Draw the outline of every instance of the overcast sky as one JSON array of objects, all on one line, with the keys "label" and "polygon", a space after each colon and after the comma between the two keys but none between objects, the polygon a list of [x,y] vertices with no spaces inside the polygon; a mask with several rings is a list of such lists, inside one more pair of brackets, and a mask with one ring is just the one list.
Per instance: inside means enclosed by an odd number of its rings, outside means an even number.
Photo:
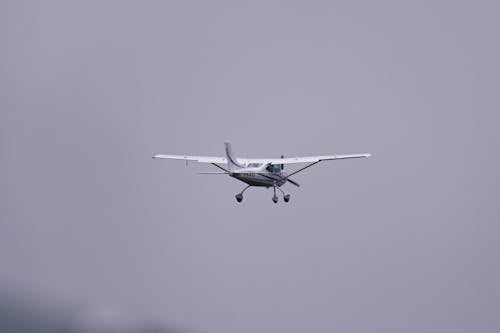
[{"label": "overcast sky", "polygon": [[[500,5],[493,1],[379,1],[198,1],[1,1],[0,13],[0,289],[29,294],[53,303],[134,309],[197,333],[304,332],[498,332],[500,328],[500,160],[499,153],[500,61]],[[154,153],[224,155],[223,140],[231,140],[236,155],[243,157],[269,157],[372,152],[371,159],[324,162],[294,177],[301,187],[284,186],[292,201],[272,204],[272,190],[249,189],[240,205],[233,196],[246,185],[228,177],[195,175],[200,171],[216,171],[213,167],[150,159]]]}]

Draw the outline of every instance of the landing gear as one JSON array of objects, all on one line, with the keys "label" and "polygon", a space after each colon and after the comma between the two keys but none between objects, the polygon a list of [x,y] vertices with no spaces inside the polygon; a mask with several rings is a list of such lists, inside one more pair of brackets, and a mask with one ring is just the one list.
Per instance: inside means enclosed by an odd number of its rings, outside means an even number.
[{"label": "landing gear", "polygon": [[274,194],[272,200],[275,204],[276,203],[278,202],[278,198],[276,194],[276,189],[277,189],[281,192],[283,196],[283,200],[286,202],[289,202],[290,198],[290,194],[285,194],[283,190],[281,190],[281,188],[274,186]]},{"label": "landing gear", "polygon": [[276,204],[278,201],[278,197],[276,195],[276,186],[273,187],[274,191],[274,194],[272,198],[272,201]]},{"label": "landing gear", "polygon": [[250,185],[248,185],[248,186],[244,188],[241,192],[235,195],[235,197],[237,201],[237,202],[241,202],[243,199],[243,193],[250,187],[252,186]]},{"label": "landing gear", "polygon": [[[290,194],[285,194],[285,193],[282,189],[277,186],[273,186],[274,193],[272,199],[272,201],[276,204],[277,202],[278,204],[279,198],[276,193],[276,190],[280,191],[283,196],[284,203],[285,202],[289,202],[290,200]],[[242,202],[243,198],[243,194],[246,190],[252,186],[253,185],[248,185],[248,186],[244,188],[241,192],[236,194],[235,196],[236,200],[238,203]]]}]

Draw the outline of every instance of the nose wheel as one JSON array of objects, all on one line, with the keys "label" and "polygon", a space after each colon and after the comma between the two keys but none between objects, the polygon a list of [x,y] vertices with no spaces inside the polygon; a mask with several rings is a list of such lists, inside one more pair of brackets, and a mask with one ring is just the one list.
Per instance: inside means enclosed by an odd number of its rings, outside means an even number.
[{"label": "nose wheel", "polygon": [[290,198],[290,194],[285,194],[283,190],[281,188],[274,186],[274,194],[272,198],[272,201],[276,204],[278,201],[278,196],[276,194],[276,189],[277,189],[281,192],[283,196],[283,200],[286,202],[289,202]]}]

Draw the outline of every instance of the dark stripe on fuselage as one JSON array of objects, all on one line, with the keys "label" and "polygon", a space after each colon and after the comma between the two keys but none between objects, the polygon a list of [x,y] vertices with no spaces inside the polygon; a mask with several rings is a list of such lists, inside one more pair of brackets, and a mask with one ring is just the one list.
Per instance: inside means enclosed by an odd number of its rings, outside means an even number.
[{"label": "dark stripe on fuselage", "polygon": [[286,178],[278,174],[273,174],[271,173],[267,174],[257,173],[253,173],[251,171],[247,172],[233,173],[231,176],[241,181],[253,186],[261,186],[265,187],[280,186],[286,182]]}]

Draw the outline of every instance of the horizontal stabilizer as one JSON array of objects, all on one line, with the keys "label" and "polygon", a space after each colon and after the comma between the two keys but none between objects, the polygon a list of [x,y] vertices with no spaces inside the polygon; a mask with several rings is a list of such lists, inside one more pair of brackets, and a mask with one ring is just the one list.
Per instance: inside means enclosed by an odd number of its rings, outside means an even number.
[{"label": "horizontal stabilizer", "polygon": [[226,158],[222,157],[200,156],[178,155],[166,155],[158,154],[153,156],[154,159],[167,159],[178,160],[193,161],[201,163],[218,163],[223,164],[227,163],[227,162]]},{"label": "horizontal stabilizer", "polygon": [[200,172],[197,174],[204,175],[226,175],[230,173],[226,172]]}]

